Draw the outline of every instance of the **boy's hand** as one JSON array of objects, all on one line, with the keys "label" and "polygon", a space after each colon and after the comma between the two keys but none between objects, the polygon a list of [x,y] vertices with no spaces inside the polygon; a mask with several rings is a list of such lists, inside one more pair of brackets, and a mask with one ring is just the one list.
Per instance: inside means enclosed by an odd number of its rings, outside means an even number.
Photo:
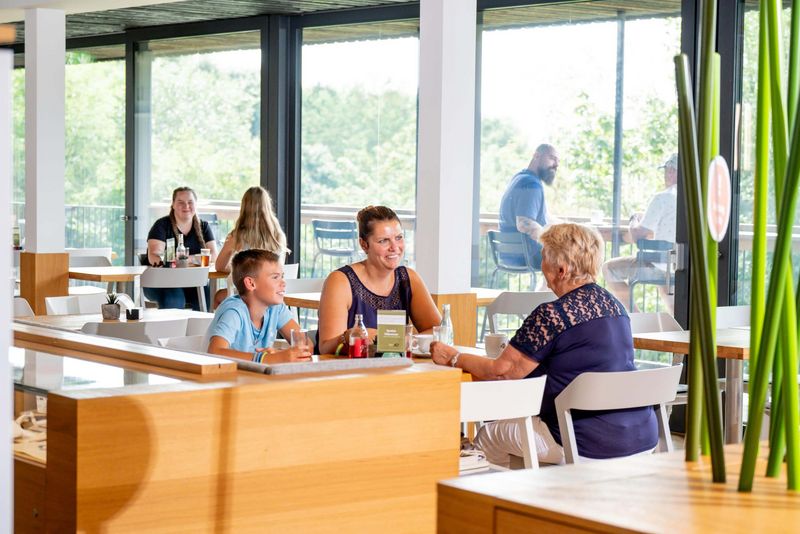
[{"label": "boy's hand", "polygon": [[294,362],[311,361],[311,352],[308,347],[292,347],[285,350],[274,352],[271,355],[269,359],[271,363],[285,363]]}]

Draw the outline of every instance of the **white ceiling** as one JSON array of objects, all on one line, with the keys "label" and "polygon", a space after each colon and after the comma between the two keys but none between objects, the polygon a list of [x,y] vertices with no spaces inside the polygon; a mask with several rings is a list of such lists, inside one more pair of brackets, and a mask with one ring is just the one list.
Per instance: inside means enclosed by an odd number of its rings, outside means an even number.
[{"label": "white ceiling", "polygon": [[0,23],[24,21],[24,10],[31,8],[46,8],[63,10],[67,14],[83,13],[122,8],[134,7],[174,2],[179,0],[0,0]]}]

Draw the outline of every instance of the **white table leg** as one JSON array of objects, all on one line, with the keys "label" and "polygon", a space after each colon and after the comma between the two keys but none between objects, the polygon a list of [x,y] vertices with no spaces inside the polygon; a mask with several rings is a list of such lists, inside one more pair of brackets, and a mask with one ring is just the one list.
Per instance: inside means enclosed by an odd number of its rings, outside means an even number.
[{"label": "white table leg", "polygon": [[729,444],[734,443],[740,443],[742,439],[743,429],[743,360],[733,359],[725,359],[725,370],[726,374],[725,381],[725,442]]}]

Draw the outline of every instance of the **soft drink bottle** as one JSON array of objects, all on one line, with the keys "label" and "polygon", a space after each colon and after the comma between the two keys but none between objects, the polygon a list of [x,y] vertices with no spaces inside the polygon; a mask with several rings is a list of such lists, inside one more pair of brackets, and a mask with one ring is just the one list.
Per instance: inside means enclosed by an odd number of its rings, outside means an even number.
[{"label": "soft drink bottle", "polygon": [[355,317],[353,330],[351,332],[349,342],[349,358],[368,358],[369,350],[370,341],[369,334],[366,328],[361,314],[356,314]]}]

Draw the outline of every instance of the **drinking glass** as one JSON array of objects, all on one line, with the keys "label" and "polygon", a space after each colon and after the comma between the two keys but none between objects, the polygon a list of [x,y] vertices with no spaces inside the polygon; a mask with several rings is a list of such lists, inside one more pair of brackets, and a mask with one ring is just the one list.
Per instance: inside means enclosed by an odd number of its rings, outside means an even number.
[{"label": "drinking glass", "polygon": [[442,341],[441,336],[442,332],[441,331],[442,326],[434,326],[432,329],[433,341]]},{"label": "drinking glass", "polygon": [[292,347],[297,347],[306,348],[310,350],[310,344],[308,336],[308,331],[305,329],[300,329],[298,330],[292,330],[290,342]]},{"label": "drinking glass", "polygon": [[411,359],[412,355],[413,338],[414,330],[414,325],[408,324],[405,328],[405,341],[406,357]]},{"label": "drinking glass", "polygon": [[208,267],[210,263],[210,249],[205,248],[200,250],[200,266],[203,267]]}]

